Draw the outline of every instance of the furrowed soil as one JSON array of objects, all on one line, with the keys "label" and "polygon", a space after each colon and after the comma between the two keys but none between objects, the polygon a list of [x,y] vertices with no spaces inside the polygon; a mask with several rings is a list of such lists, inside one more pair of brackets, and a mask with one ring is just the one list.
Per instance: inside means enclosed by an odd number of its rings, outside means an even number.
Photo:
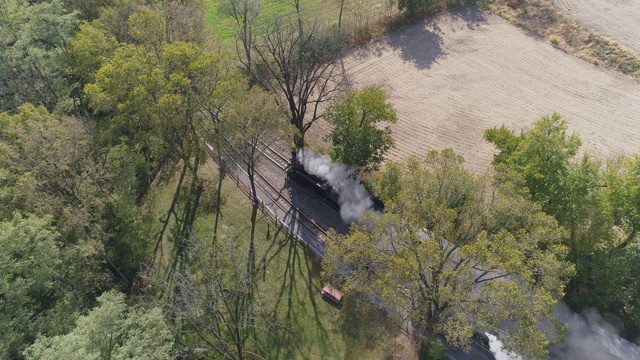
[{"label": "furrowed soil", "polygon": [[586,26],[612,38],[640,53],[640,0],[555,0],[556,6],[564,12],[574,17]]},{"label": "furrowed soil", "polygon": [[[399,122],[391,127],[397,144],[388,155],[389,160],[401,160],[411,154],[422,156],[430,150],[450,147],[465,157],[468,170],[481,173],[489,168],[495,149],[482,138],[485,129],[503,124],[517,130],[528,127],[542,116],[557,112],[567,120],[569,131],[578,133],[583,138],[583,149],[602,159],[637,152],[640,148],[640,82],[627,75],[598,67],[559,50],[537,37],[526,33],[497,16],[482,10],[467,8],[396,29],[369,46],[355,50],[344,61],[351,83],[356,87],[379,83],[384,84],[398,113]],[[319,121],[311,135],[317,139],[331,131],[328,124]]]}]

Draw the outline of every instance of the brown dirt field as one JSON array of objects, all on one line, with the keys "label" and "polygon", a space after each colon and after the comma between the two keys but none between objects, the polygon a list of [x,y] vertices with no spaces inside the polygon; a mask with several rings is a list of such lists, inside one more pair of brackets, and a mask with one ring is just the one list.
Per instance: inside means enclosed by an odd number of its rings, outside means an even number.
[{"label": "brown dirt field", "polygon": [[[389,93],[389,99],[398,110],[399,122],[392,127],[397,146],[389,152],[389,160],[401,160],[409,154],[421,156],[430,150],[450,147],[465,157],[469,171],[480,172],[489,168],[495,148],[481,138],[485,129],[504,124],[510,128],[519,129],[529,126],[543,115],[558,112],[567,120],[570,131],[576,131],[583,139],[583,148],[601,158],[637,152],[640,148],[640,82],[626,75],[597,67],[557,49],[536,37],[527,34],[495,15],[476,9],[463,10],[420,21],[413,25],[397,29],[370,46],[354,51],[344,62],[353,85],[357,87],[383,82]],[[329,125],[319,122],[311,134],[316,138],[328,133]]]},{"label": "brown dirt field", "polygon": [[640,52],[640,0],[555,0],[555,5],[564,12],[578,19],[581,23],[588,27],[604,34],[635,50],[636,52]]}]

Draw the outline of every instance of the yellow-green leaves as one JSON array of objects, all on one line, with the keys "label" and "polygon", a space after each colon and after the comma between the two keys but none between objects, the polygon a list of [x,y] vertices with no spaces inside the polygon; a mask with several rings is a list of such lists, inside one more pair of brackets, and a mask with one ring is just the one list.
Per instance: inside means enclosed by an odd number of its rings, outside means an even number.
[{"label": "yellow-green leaves", "polygon": [[92,23],[84,22],[80,23],[80,29],[73,39],[71,40],[68,48],[73,71],[83,83],[89,83],[94,81],[96,72],[108,61],[116,48],[118,44],[114,36],[109,33],[99,22],[95,21]]},{"label": "yellow-green leaves", "polygon": [[[441,334],[453,345],[463,346],[475,331],[486,331],[500,336],[507,345],[526,356],[543,357],[548,338],[556,335],[553,331],[543,332],[538,327],[541,321],[553,321],[553,305],[562,294],[564,285],[574,269],[564,260],[567,248],[561,244],[567,235],[551,217],[540,212],[539,208],[524,198],[509,183],[492,181],[489,177],[475,177],[463,170],[461,158],[450,150],[428,153],[423,161],[411,157],[404,163],[390,164],[379,177],[378,189],[382,190],[388,213],[378,216],[371,214],[363,219],[363,225],[353,226],[349,234],[339,237],[327,246],[324,267],[326,277],[338,280],[348,290],[368,293],[399,318],[408,317],[423,333],[426,339]],[[505,340],[497,327],[509,323],[510,335]]]},{"label": "yellow-green leaves", "polygon": [[397,122],[397,115],[393,105],[387,102],[386,93],[381,85],[365,87],[359,90],[346,90],[329,107],[323,116],[334,126],[331,135],[333,145],[332,156],[334,160],[359,169],[368,170],[377,170],[384,157],[385,153],[393,146],[393,139],[388,124]]}]

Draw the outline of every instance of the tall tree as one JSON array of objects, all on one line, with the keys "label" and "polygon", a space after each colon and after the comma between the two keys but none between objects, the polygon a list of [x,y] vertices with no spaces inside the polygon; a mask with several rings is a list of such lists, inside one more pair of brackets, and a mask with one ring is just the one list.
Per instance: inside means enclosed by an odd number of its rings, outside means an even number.
[{"label": "tall tree", "polygon": [[70,294],[64,292],[61,282],[69,279],[64,279],[59,243],[59,235],[51,225],[51,218],[38,218],[34,216],[24,218],[16,213],[10,221],[0,222],[0,300],[0,329],[3,335],[0,340],[0,357],[7,359],[21,357],[21,352],[32,342],[39,333],[55,334],[58,329],[64,330],[69,324],[63,317],[70,316],[74,309],[69,309],[65,304],[66,296]]},{"label": "tall tree", "polygon": [[85,22],[80,23],[79,30],[70,42],[67,48],[66,59],[71,68],[71,79],[74,81],[71,87],[71,91],[73,98],[78,100],[77,108],[82,109],[84,117],[89,117],[87,105],[84,95],[84,85],[95,81],[95,74],[111,57],[118,45],[116,38],[106,30],[102,23],[97,20],[91,23]]},{"label": "tall tree", "polygon": [[252,49],[255,45],[257,26],[257,20],[261,10],[261,5],[259,0],[229,0],[223,4],[222,11],[232,17],[235,21],[237,30],[236,37],[236,50],[239,56],[243,61],[244,67],[250,70],[253,66],[252,55]]},{"label": "tall tree", "polygon": [[91,21],[95,19],[99,16],[100,9],[109,6],[114,1],[110,0],[62,0],[68,9],[78,11],[82,20]]},{"label": "tall tree", "polygon": [[77,13],[67,11],[60,0],[32,3],[25,0],[7,0],[0,3],[0,72],[0,111],[15,111],[20,104],[28,102],[46,107],[48,111],[58,110],[65,111],[71,109],[70,87],[67,81],[68,68],[64,61],[64,48],[75,32],[78,22]]},{"label": "tall tree", "polygon": [[238,102],[231,110],[227,118],[229,130],[228,134],[230,141],[232,156],[236,157],[244,168],[249,178],[251,193],[254,201],[251,218],[250,245],[250,269],[249,274],[253,274],[253,269],[255,265],[255,250],[254,245],[256,221],[258,209],[258,194],[256,190],[256,166],[262,158],[262,151],[265,147],[274,145],[276,141],[285,137],[288,133],[289,128],[285,110],[278,106],[275,98],[264,91],[254,87],[248,92],[245,101]]},{"label": "tall tree", "polygon": [[[141,230],[145,223],[139,213],[131,208],[135,205],[130,199],[136,194],[130,190],[135,181],[135,175],[128,166],[113,166],[113,158],[100,162],[93,151],[90,136],[84,124],[76,118],[49,114],[42,106],[22,105],[17,115],[0,114],[0,166],[6,170],[4,177],[0,177],[0,192],[5,211],[1,216],[7,216],[16,211],[35,214],[39,216],[52,215],[65,244],[83,244],[94,251],[85,252],[87,270],[101,257],[124,283],[129,282],[148,252],[148,238]],[[78,286],[84,282],[91,283],[93,277],[99,279],[100,269],[92,269],[96,273],[83,272],[83,281],[78,280]]]},{"label": "tall tree", "polygon": [[618,248],[622,249],[627,247],[636,241],[640,230],[640,155],[637,154],[628,159],[620,158],[615,161],[610,163],[604,176],[605,184],[608,190],[608,200],[611,205],[615,225],[619,227],[623,233],[623,239],[617,244]]},{"label": "tall tree", "polygon": [[342,32],[327,30],[316,24],[304,26],[299,14],[296,24],[276,18],[267,24],[266,28],[253,44],[251,62],[242,54],[240,60],[253,81],[269,91],[284,97],[284,105],[289,111],[289,121],[298,131],[294,138],[294,142],[297,147],[303,147],[305,134],[309,129],[322,115],[322,105],[334,99],[343,87],[346,79],[341,62],[341,55],[347,42]]},{"label": "tall tree", "polygon": [[[349,234],[328,243],[323,267],[325,276],[350,291],[367,293],[398,318],[412,323],[427,340],[442,334],[451,345],[464,346],[476,330],[498,334],[509,349],[533,358],[543,358],[546,354],[546,346],[551,338],[537,327],[541,321],[554,321],[553,307],[563,293],[564,284],[572,272],[572,266],[563,260],[567,252],[562,243],[565,234],[557,225],[554,219],[542,213],[536,205],[526,200],[508,183],[473,177],[462,168],[462,158],[445,149],[442,153],[430,152],[422,163],[413,157],[403,164],[390,163],[378,182],[379,192],[385,201],[385,215],[378,217],[372,214],[363,219],[362,225],[353,226]],[[505,320],[509,325],[509,337],[498,330]]]},{"label": "tall tree", "polygon": [[581,138],[576,134],[567,135],[567,123],[557,114],[543,117],[535,122],[533,128],[523,131],[519,136],[504,127],[490,129],[485,132],[485,138],[500,150],[495,156],[493,163],[498,172],[522,179],[522,183],[528,190],[532,200],[539,203],[547,214],[554,216],[560,224],[570,231],[569,241],[571,252],[571,258],[575,263],[580,255],[592,252],[596,244],[605,244],[611,241],[611,220],[606,205],[600,172],[600,165],[585,153],[580,160],[576,156],[581,144]]},{"label": "tall tree", "polygon": [[566,122],[558,114],[542,117],[535,122],[533,128],[525,130],[518,135],[504,127],[490,129],[485,132],[485,139],[494,144],[500,151],[495,155],[493,164],[498,173],[517,179],[528,191],[532,200],[539,203],[547,214],[554,216],[560,224],[568,230],[567,244],[570,251],[569,258],[577,267],[577,276],[570,284],[568,289],[569,301],[575,306],[590,296],[590,285],[594,280],[599,266],[593,261],[607,261],[603,250],[612,247],[615,240],[613,229],[613,220],[607,200],[607,189],[602,186],[603,181],[600,172],[600,165],[586,154],[580,159],[576,156],[582,141],[577,134],[568,135]]},{"label": "tall tree", "polygon": [[174,358],[174,351],[173,336],[159,308],[149,310],[138,307],[131,307],[126,304],[124,294],[112,290],[101,295],[97,300],[99,305],[86,315],[79,318],[75,327],[68,334],[51,337],[40,336],[35,343],[24,352],[26,359],[40,359],[44,360],[65,359],[162,359],[168,360]]},{"label": "tall tree", "polygon": [[532,200],[540,203],[548,214],[555,216],[559,214],[563,196],[567,193],[568,184],[565,180],[570,170],[571,162],[583,142],[577,134],[567,135],[567,123],[559,114],[555,113],[550,116],[545,116],[535,122],[533,128],[518,135],[504,127],[488,129],[485,133],[485,139],[494,144],[500,152],[494,157],[494,165],[503,164],[521,174],[530,193]]},{"label": "tall tree", "polygon": [[397,122],[397,115],[392,104],[387,102],[386,94],[382,86],[368,86],[360,90],[347,90],[333,103],[329,107],[323,116],[334,126],[331,135],[333,145],[332,154],[332,159],[356,168],[366,170],[377,170],[384,158],[384,154],[394,145],[390,127],[386,124]]},{"label": "tall tree", "polygon": [[158,288],[173,295],[159,299],[151,299],[152,303],[157,303],[165,309],[179,338],[191,339],[190,343],[196,343],[198,348],[204,348],[216,355],[228,359],[239,360],[251,357],[251,349],[248,345],[255,341],[256,329],[256,319],[261,307],[260,301],[255,297],[255,277],[250,273],[247,265],[246,250],[237,246],[239,242],[228,236],[225,241],[219,241],[206,249],[193,241],[188,248],[188,264],[178,270],[175,284],[154,278],[150,279],[154,289]]},{"label": "tall tree", "polygon": [[175,163],[181,167],[178,183],[154,246],[154,257],[162,252],[161,244],[168,238],[174,245],[172,249],[172,263],[167,269],[167,277],[173,276],[177,268],[183,265],[186,244],[193,233],[193,225],[196,219],[203,189],[200,169],[207,156],[205,138],[213,139],[219,144],[221,133],[221,115],[244,84],[237,76],[223,57],[215,53],[204,50],[195,44],[176,42],[163,44],[158,53],[153,46],[125,45],[116,50],[111,60],[98,71],[95,83],[85,86],[91,107],[103,116],[109,117],[109,122],[103,122],[101,129],[107,141],[118,137],[125,146],[138,150],[146,165],[139,174],[137,202],[141,202],[155,178],[162,170]]}]

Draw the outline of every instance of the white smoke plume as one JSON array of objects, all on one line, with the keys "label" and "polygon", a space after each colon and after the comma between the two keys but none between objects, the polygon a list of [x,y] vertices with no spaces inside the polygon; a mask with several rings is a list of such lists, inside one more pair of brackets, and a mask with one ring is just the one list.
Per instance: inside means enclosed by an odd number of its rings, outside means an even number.
[{"label": "white smoke plume", "polygon": [[359,222],[361,215],[368,210],[373,210],[373,203],[368,192],[362,185],[359,180],[353,178],[353,171],[344,164],[337,163],[333,163],[330,157],[326,155],[321,155],[309,149],[306,148],[297,150],[297,159],[304,167],[308,173],[315,175],[324,180],[337,191],[339,195],[338,202],[340,206],[340,214],[342,218],[346,223]]},{"label": "white smoke plume", "polygon": [[496,360],[523,360],[520,356],[516,354],[510,354],[503,350],[503,343],[495,336],[486,332],[485,334],[488,338],[490,350],[493,354]]},{"label": "white smoke plume", "polygon": [[[566,304],[561,302],[556,305],[555,311],[559,321],[569,325],[565,344],[554,344],[550,346],[550,360],[640,360],[640,346],[626,340],[618,335],[615,327],[608,323],[595,311],[589,311],[585,316],[581,316],[570,310]],[[489,343],[491,351],[497,360],[503,360],[522,359],[516,354],[509,355],[502,350],[502,343],[493,335],[485,333],[489,339]]]},{"label": "white smoke plume", "polygon": [[635,360],[640,359],[640,346],[628,341],[617,335],[617,329],[612,325],[608,323],[595,311],[589,311],[584,317],[577,314],[572,311],[563,303],[559,303],[556,307],[556,313],[561,322],[568,324],[569,328],[566,340],[566,344],[551,349],[551,358],[554,359],[570,360],[574,359],[587,360],[602,360],[606,359],[625,360]]}]

